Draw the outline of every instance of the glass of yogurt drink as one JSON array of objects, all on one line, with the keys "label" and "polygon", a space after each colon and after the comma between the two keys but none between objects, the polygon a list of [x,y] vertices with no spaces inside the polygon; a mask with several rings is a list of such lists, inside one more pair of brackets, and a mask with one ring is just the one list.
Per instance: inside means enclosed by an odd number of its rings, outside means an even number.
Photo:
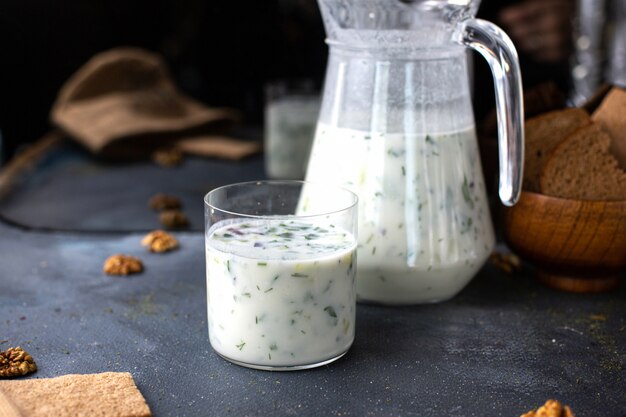
[{"label": "glass of yogurt drink", "polygon": [[266,86],[265,126],[264,131],[264,145],[265,169],[268,177],[274,179],[290,179],[303,180],[315,131],[320,105],[319,91],[314,88],[312,81],[300,80],[285,80],[272,82]]},{"label": "glass of yogurt drink", "polygon": [[[353,343],[355,331],[356,290],[355,286],[357,231],[357,196],[350,191],[337,187],[299,181],[263,181],[234,184],[214,189],[205,196],[207,305],[209,340],[217,354],[238,365],[265,370],[299,370],[325,365],[343,356]],[[324,199],[328,202],[322,210],[309,209],[304,216],[297,212],[308,203],[302,199],[304,195],[311,199]]]},{"label": "glass of yogurt drink", "polygon": [[[306,176],[307,181],[332,183],[350,189],[359,196],[359,220],[357,294],[360,301],[395,305],[435,302],[449,299],[463,289],[486,261],[495,244],[494,234],[478,150],[468,77],[467,46],[486,56],[494,74],[499,125],[500,198],[505,205],[512,205],[517,201],[521,188],[523,153],[523,115],[520,72],[515,49],[506,34],[490,22],[473,18],[480,2],[473,0],[414,0],[381,2],[377,0],[318,0],[328,37],[329,55],[319,118]],[[320,211],[327,200],[311,199],[308,209]]]}]

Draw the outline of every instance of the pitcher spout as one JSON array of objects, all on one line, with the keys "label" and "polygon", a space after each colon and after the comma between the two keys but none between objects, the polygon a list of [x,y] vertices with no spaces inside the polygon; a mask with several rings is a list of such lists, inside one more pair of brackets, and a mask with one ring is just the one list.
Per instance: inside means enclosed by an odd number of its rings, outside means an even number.
[{"label": "pitcher spout", "polygon": [[454,29],[458,22],[474,16],[481,0],[318,0],[327,34],[327,42],[332,45],[369,48],[387,48],[410,47],[416,49],[431,49],[452,45]]}]

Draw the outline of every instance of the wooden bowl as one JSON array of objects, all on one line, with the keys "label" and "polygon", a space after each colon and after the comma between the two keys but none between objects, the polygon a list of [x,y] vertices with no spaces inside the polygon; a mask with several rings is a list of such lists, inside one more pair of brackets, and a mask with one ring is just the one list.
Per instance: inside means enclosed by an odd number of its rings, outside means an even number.
[{"label": "wooden bowl", "polygon": [[591,201],[562,199],[529,192],[523,192],[519,201],[514,207],[505,208],[505,238],[511,249],[524,259],[538,267],[538,278],[549,286],[562,290],[576,292],[601,292],[616,289],[620,284],[620,279],[626,269],[626,201]]}]

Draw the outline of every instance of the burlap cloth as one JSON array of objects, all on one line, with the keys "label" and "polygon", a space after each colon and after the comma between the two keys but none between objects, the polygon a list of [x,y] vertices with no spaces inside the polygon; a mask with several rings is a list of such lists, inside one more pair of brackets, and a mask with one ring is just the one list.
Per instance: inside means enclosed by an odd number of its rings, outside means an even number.
[{"label": "burlap cloth", "polygon": [[75,73],[61,89],[51,111],[51,119],[54,124],[93,153],[107,157],[143,157],[160,147],[177,147],[188,153],[231,159],[239,159],[260,150],[260,143],[233,139],[228,136],[229,129],[240,119],[236,110],[224,108],[209,108],[181,93],[172,81],[165,63],[158,55],[138,48],[123,47],[97,54]]}]

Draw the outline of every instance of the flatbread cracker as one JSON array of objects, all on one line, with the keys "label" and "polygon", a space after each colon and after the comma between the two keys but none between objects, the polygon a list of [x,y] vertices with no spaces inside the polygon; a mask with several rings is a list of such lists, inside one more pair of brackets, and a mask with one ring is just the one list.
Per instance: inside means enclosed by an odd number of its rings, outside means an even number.
[{"label": "flatbread cracker", "polygon": [[144,398],[136,386],[130,373],[105,372],[107,373],[80,375],[67,375],[54,378],[0,381],[0,389],[19,412],[20,417],[138,417],[151,417],[151,412]]}]

